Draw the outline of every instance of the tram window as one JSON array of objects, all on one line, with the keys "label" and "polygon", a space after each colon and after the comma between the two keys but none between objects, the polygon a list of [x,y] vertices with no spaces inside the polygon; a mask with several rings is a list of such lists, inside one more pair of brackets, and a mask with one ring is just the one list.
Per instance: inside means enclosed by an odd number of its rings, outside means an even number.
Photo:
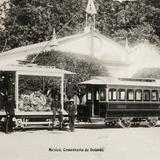
[{"label": "tram window", "polygon": [[125,90],[123,89],[119,89],[118,92],[118,100],[123,101],[125,100]]},{"label": "tram window", "polygon": [[139,89],[135,91],[135,100],[138,101],[142,101],[142,90],[139,90]]},{"label": "tram window", "polygon": [[112,93],[110,89],[109,92],[108,96],[109,100],[112,100]]},{"label": "tram window", "polygon": [[100,92],[100,101],[105,101],[106,99],[106,91],[104,87],[102,90],[101,88],[99,94]]},{"label": "tram window", "polygon": [[92,98],[92,96],[91,91],[88,91],[87,94],[87,100],[91,100]]},{"label": "tram window", "polygon": [[109,89],[109,101],[115,100],[114,101],[117,99],[117,93],[116,89]]},{"label": "tram window", "polygon": [[132,89],[128,89],[130,90],[127,90],[127,100],[132,101],[134,100],[134,91]]},{"label": "tram window", "polygon": [[100,92],[96,91],[96,100],[99,100],[99,93]]},{"label": "tram window", "polygon": [[152,90],[151,99],[153,101],[158,101],[158,91],[156,90]]},{"label": "tram window", "polygon": [[82,100],[81,104],[86,104],[86,96],[85,94],[82,98]]},{"label": "tram window", "polygon": [[144,90],[143,97],[144,95],[143,100],[146,101],[150,101],[150,90]]}]

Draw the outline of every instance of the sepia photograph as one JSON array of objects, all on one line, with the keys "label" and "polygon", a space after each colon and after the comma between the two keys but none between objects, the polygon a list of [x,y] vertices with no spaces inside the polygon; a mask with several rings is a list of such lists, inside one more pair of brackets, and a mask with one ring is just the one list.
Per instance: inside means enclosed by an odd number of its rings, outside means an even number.
[{"label": "sepia photograph", "polygon": [[148,160],[160,158],[159,150],[160,142],[160,0],[0,0],[0,159],[5,160],[108,160]]}]

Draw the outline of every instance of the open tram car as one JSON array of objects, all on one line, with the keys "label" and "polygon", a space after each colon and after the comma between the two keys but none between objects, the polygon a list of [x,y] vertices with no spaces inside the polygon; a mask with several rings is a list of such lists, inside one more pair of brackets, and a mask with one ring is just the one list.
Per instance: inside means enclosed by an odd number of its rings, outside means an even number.
[{"label": "open tram car", "polygon": [[98,77],[94,77],[96,78],[80,83],[79,85],[85,87],[85,94],[82,99],[80,104],[78,106],[78,110],[77,119],[80,121],[87,121],[91,122],[102,121],[108,126],[113,126],[118,123],[123,127],[129,127],[132,125],[138,126],[141,122],[145,122],[149,127],[156,125],[158,120],[160,117],[160,81],[155,79],[125,78]]},{"label": "open tram car", "polygon": [[55,67],[33,65],[27,64],[29,65],[19,65],[1,66],[0,71],[0,93],[1,91],[0,98],[0,122],[1,126],[5,125],[6,117],[4,102],[3,94],[3,90],[7,91],[10,94],[14,97],[15,101],[15,115],[14,119],[15,123],[15,128],[25,128],[37,126],[45,127],[47,126],[51,126],[52,123],[51,118],[52,113],[50,108],[51,98],[46,96],[45,90],[47,90],[48,85],[53,85],[57,87],[55,90],[54,94],[57,94],[61,103],[64,120],[64,126],[67,119],[67,113],[64,108],[64,78],[65,74],[69,75],[74,73],[67,71],[55,68]]}]

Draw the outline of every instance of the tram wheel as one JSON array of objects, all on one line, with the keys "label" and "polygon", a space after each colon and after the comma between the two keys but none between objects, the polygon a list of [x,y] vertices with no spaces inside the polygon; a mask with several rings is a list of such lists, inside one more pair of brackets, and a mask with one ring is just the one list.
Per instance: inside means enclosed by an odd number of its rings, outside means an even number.
[{"label": "tram wheel", "polygon": [[132,119],[130,118],[121,118],[123,119],[119,120],[119,125],[123,128],[129,128],[130,127],[132,123],[131,124]]},{"label": "tram wheel", "polygon": [[158,119],[159,118],[149,118],[147,121],[147,126],[150,127],[155,127],[157,125]]},{"label": "tram wheel", "polygon": [[116,123],[117,122],[112,121],[114,122],[107,122],[105,123],[106,127],[110,127],[108,128],[113,127],[114,127]]},{"label": "tram wheel", "polygon": [[134,127],[139,127],[140,126],[140,122],[135,122],[131,125]]}]

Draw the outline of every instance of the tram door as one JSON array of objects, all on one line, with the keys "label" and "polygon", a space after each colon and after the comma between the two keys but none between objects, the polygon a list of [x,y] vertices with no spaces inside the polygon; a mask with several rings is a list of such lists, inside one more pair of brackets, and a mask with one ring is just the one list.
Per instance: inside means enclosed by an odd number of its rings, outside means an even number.
[{"label": "tram door", "polygon": [[100,103],[100,101],[104,101],[106,96],[106,91],[105,86],[97,85],[89,85],[88,87],[87,100],[88,104],[91,108],[91,112],[90,112],[92,117],[100,117],[101,109],[102,111],[103,107]]}]

